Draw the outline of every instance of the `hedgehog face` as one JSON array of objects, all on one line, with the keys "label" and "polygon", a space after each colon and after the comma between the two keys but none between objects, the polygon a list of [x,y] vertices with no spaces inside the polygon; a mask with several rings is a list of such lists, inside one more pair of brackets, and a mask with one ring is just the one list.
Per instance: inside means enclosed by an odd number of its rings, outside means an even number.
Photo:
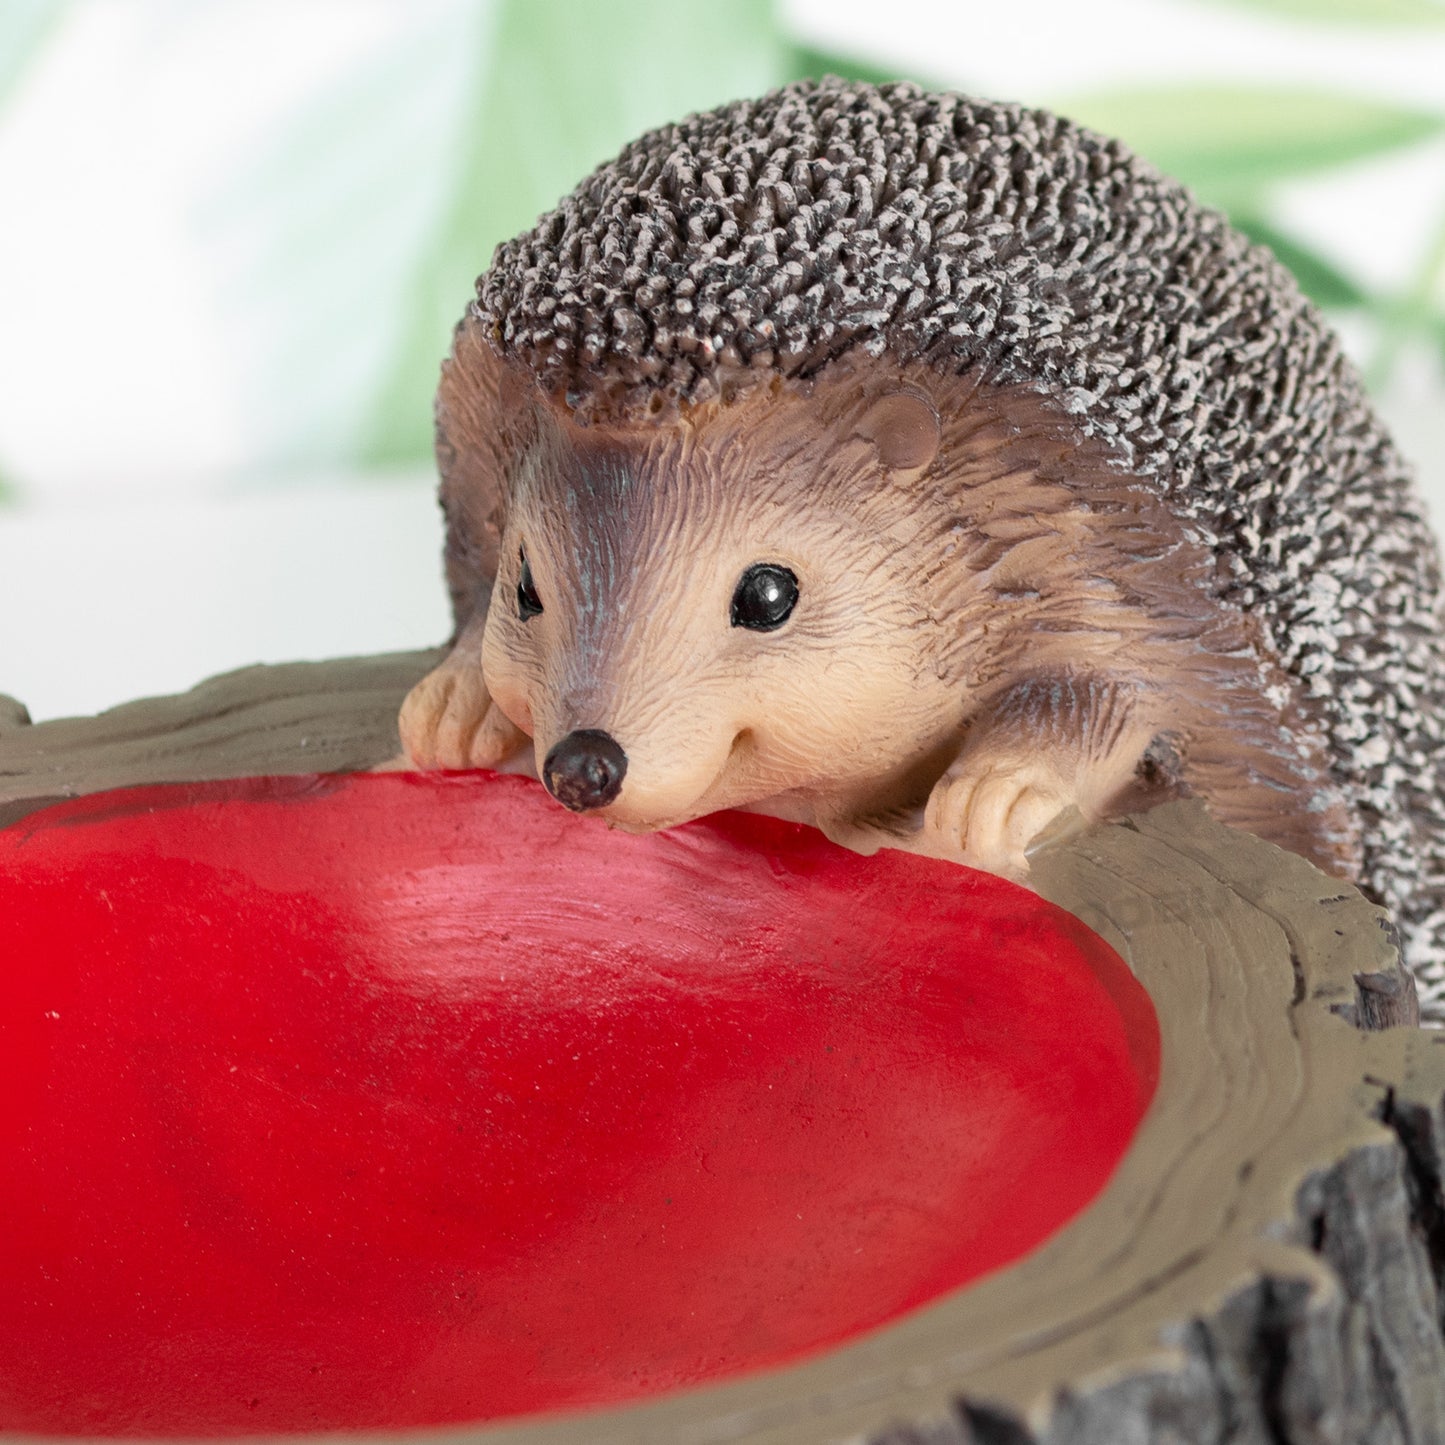
[{"label": "hedgehog face", "polygon": [[[884,466],[874,430],[819,428],[817,408],[788,393],[717,408],[679,423],[598,432],[553,415],[515,474],[484,640],[483,671],[492,700],[533,739],[538,773],[562,803],[634,831],[663,826],[724,807],[792,797],[806,817],[855,812],[885,780],[891,787],[956,732],[962,699],[941,664],[913,544],[918,529],[892,492],[900,466]],[[893,408],[918,431],[917,400]]]}]

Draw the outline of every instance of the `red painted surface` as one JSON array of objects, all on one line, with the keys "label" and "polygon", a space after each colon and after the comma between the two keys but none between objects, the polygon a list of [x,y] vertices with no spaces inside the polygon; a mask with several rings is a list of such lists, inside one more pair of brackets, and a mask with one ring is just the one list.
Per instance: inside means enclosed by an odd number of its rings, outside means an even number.
[{"label": "red painted surface", "polygon": [[0,1427],[44,1432],[211,1433],[437,1423],[633,1398],[793,1358],[858,1334],[1020,1255],[1068,1220],[1100,1187],[1130,1139],[1155,1082],[1158,1042],[1150,1005],[1116,956],[1073,920],[1003,881],[893,852],[862,860],[793,824],[728,814],[641,839],[568,815],[524,779],[383,776],[149,788],[64,804],[0,834]]}]

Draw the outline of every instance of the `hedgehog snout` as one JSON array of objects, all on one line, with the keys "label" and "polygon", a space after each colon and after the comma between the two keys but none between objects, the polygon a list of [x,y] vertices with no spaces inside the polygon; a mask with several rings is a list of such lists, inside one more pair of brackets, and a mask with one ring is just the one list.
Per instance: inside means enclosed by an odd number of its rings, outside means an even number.
[{"label": "hedgehog snout", "polygon": [[620,792],[628,764],[626,753],[609,733],[597,729],[582,729],[569,733],[550,749],[543,764],[542,777],[549,792],[570,811],[583,812],[602,807],[614,801]]}]

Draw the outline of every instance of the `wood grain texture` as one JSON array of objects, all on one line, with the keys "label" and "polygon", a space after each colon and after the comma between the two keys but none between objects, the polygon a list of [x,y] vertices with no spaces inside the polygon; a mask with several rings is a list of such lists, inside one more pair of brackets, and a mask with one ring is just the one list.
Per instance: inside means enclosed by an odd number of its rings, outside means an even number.
[{"label": "wood grain texture", "polygon": [[[1028,1258],[863,1340],[794,1367],[638,1407],[533,1425],[447,1432],[448,1437],[543,1445],[661,1442],[768,1445],[1129,1445],[1133,1442],[1432,1442],[1445,1440],[1445,1348],[1441,1306],[1445,1264],[1445,1035],[1408,1028],[1366,1031],[1407,1014],[1412,994],[1382,910],[1293,856],[1216,824],[1195,804],[1170,804],[1142,817],[1061,841],[1036,858],[1034,886],[1104,935],[1130,963],[1156,1002],[1163,1038],[1163,1072],[1156,1102],[1114,1179],[1086,1212]],[[396,753],[395,711],[405,690],[435,659],[419,655],[245,670],[176,698],[129,705],[93,720],[24,725],[0,707],[0,819],[17,817],[48,799],[141,782],[366,768]]]},{"label": "wood grain texture", "polygon": [[140,783],[367,769],[399,753],[396,718],[401,698],[410,685],[439,661],[442,653],[429,651],[340,661],[251,667],[212,679],[181,695],[128,703],[93,718],[57,720],[23,727],[24,709],[12,699],[0,699],[0,826],[45,802]]}]

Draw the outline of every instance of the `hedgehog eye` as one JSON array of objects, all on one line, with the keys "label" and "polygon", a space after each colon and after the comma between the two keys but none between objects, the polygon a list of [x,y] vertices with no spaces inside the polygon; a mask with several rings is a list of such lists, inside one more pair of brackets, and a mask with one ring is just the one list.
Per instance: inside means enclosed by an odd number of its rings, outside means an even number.
[{"label": "hedgehog eye", "polygon": [[516,591],[518,614],[524,621],[543,612],[543,605],[535,586],[530,567],[524,551],[520,551],[521,569]]},{"label": "hedgehog eye", "polygon": [[774,564],[759,563],[749,567],[737,583],[731,604],[731,624],[753,630],[768,631],[778,628],[787,620],[795,608],[799,595],[798,579],[790,569]]}]

